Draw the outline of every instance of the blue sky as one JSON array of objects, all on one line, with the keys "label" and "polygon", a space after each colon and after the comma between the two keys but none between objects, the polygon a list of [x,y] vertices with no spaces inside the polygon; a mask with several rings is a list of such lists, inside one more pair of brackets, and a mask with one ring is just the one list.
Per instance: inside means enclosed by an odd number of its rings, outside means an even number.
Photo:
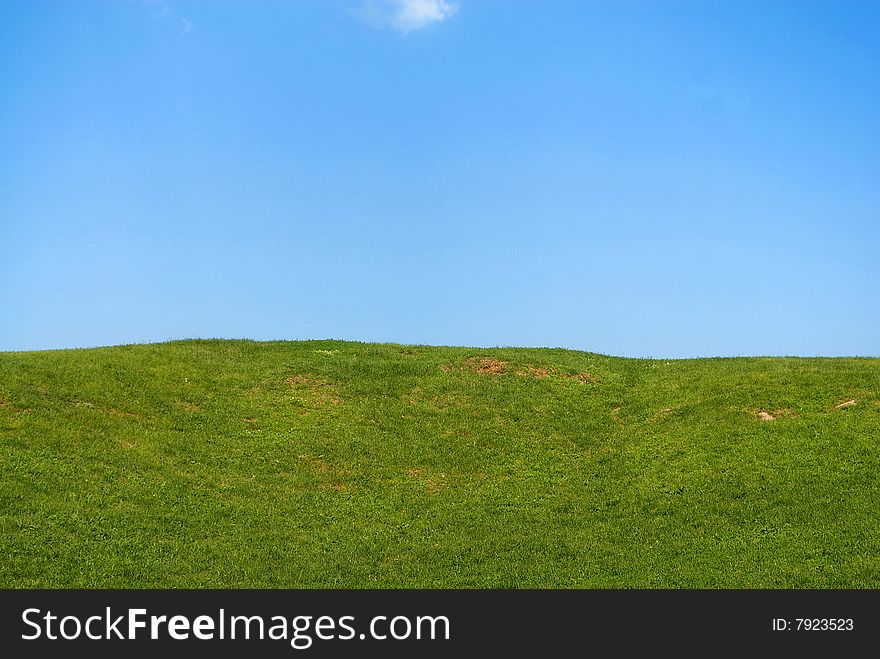
[{"label": "blue sky", "polygon": [[560,346],[626,356],[681,357],[727,355],[880,355],[880,4],[873,2],[684,2],[456,0],[96,1],[0,2],[0,350],[48,349],[201,337],[272,339],[336,338],[369,341],[481,346]]}]

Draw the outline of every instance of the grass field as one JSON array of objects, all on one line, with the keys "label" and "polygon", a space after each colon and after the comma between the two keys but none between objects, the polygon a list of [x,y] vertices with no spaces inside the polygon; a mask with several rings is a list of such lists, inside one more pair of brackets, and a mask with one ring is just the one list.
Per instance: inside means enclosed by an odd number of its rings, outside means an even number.
[{"label": "grass field", "polygon": [[880,359],[739,358],[664,361],[625,359],[557,349],[478,349],[366,344],[334,341],[270,342],[200,340],[82,350],[0,354],[0,587],[188,587],[717,588],[879,588],[880,580]]}]

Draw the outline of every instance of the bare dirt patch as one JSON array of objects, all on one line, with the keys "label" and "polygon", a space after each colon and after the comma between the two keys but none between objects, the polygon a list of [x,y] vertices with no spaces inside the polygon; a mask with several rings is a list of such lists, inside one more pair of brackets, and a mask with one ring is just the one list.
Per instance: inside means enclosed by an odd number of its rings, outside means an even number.
[{"label": "bare dirt patch", "polygon": [[330,465],[323,459],[319,457],[315,457],[308,455],[299,455],[299,459],[303,461],[310,469],[314,474],[328,474],[331,470]]},{"label": "bare dirt patch", "polygon": [[771,410],[757,409],[748,410],[756,419],[767,422],[768,421],[776,421],[782,419],[788,419],[797,418],[798,414],[793,410],[789,408],[776,408]]},{"label": "bare dirt patch", "polygon": [[471,369],[484,374],[505,374],[508,362],[493,358],[480,358],[472,357],[464,362]]},{"label": "bare dirt patch", "polygon": [[286,382],[290,385],[295,386],[318,387],[330,385],[329,381],[319,376],[308,373],[297,373],[286,378]]},{"label": "bare dirt patch", "polygon": [[516,375],[520,377],[529,377],[539,379],[545,379],[550,376],[550,371],[544,368],[540,368],[530,364],[526,368],[517,371]]}]

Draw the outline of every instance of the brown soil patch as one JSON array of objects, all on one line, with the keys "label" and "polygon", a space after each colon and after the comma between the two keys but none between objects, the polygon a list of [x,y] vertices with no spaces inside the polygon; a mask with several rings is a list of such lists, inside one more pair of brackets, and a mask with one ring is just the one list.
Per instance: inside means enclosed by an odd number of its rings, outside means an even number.
[{"label": "brown soil patch", "polygon": [[191,413],[196,413],[202,411],[198,406],[188,402],[184,401],[177,401],[177,405],[187,412],[193,414]]},{"label": "brown soil patch", "polygon": [[777,408],[772,410],[750,409],[749,411],[753,416],[762,421],[774,421],[782,419],[788,419],[797,418],[798,414],[793,410],[789,408]]},{"label": "brown soil patch", "polygon": [[331,470],[330,466],[326,461],[321,458],[313,457],[309,455],[298,455],[299,459],[305,462],[315,474],[328,474]]},{"label": "brown soil patch", "polygon": [[530,377],[538,379],[544,379],[549,377],[550,373],[548,369],[536,367],[530,364],[525,369],[517,371],[516,375],[520,377]]},{"label": "brown soil patch", "polygon": [[469,357],[461,365],[448,364],[444,364],[439,367],[445,372],[451,372],[463,369],[483,374],[487,374],[498,375],[506,373],[509,362],[493,358],[483,357]]},{"label": "brown soil patch", "polygon": [[465,361],[465,365],[469,368],[479,373],[486,374],[500,375],[505,373],[508,362],[492,358],[485,358],[471,357]]},{"label": "brown soil patch", "polygon": [[839,404],[834,407],[835,410],[845,409],[846,408],[851,407],[857,404],[855,399],[850,399]]}]

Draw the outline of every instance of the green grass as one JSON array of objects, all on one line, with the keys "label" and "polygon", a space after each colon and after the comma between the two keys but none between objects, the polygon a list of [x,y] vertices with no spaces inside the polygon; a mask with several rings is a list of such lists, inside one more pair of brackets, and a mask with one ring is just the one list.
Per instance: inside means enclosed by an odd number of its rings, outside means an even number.
[{"label": "green grass", "polygon": [[640,588],[879,588],[880,575],[880,359],[741,358],[662,361],[625,359],[557,349],[478,349],[366,344],[334,341],[270,342],[202,340],[81,350],[0,354],[0,587],[169,588],[201,587]]}]

